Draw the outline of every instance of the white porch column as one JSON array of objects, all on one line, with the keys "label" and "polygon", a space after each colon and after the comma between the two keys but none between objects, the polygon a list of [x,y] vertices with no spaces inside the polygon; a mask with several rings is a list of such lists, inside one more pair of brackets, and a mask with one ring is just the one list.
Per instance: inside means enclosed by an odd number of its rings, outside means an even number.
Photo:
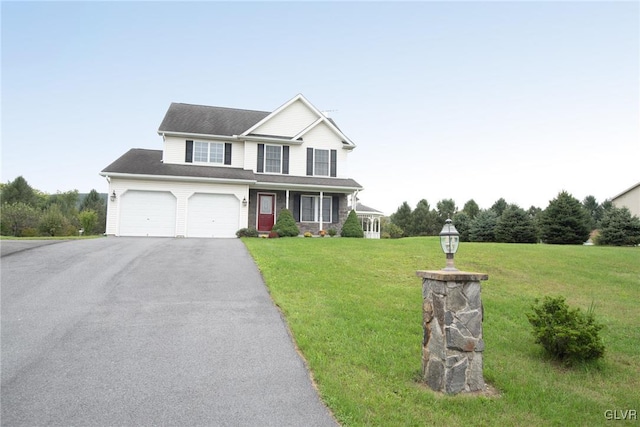
[{"label": "white porch column", "polygon": [[323,191],[320,191],[320,200],[319,207],[320,211],[319,212],[319,231],[323,229]]},{"label": "white porch column", "polygon": [[289,200],[290,194],[289,190],[286,190],[285,207],[288,211],[289,209]]}]

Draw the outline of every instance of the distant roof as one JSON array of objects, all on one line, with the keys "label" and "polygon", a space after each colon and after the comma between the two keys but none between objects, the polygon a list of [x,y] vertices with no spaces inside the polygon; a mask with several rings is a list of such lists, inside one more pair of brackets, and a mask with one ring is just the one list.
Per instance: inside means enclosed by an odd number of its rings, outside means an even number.
[{"label": "distant roof", "polygon": [[634,185],[622,192],[612,198],[611,200],[614,200],[622,196],[638,187],[640,187],[640,182]]},{"label": "distant roof", "polygon": [[189,177],[215,179],[252,181],[256,184],[277,184],[313,187],[333,187],[357,189],[363,189],[354,179],[335,178],[305,177],[299,176],[283,175],[256,174],[251,170],[246,170],[239,168],[203,166],[195,165],[172,164],[162,163],[162,150],[136,149],[131,149],[100,172],[104,175],[115,174],[126,174],[160,176]]},{"label": "distant roof", "polygon": [[171,104],[157,132],[174,132],[229,136],[241,134],[266,117],[271,113],[269,112],[219,107],[197,105],[180,103],[171,103]]},{"label": "distant roof", "polygon": [[356,205],[356,209],[355,209],[357,213],[368,213],[384,215],[383,212],[382,212],[378,210],[364,205],[358,202]]}]

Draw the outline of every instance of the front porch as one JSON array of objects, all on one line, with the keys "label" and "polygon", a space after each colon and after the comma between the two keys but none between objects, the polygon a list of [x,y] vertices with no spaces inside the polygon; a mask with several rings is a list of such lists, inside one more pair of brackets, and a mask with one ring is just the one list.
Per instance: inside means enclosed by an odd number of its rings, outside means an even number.
[{"label": "front porch", "polygon": [[348,201],[350,193],[340,193],[332,191],[325,191],[250,189],[248,204],[248,227],[256,228],[259,233],[268,233],[273,225],[277,220],[278,213],[283,209],[290,210],[302,235],[307,232],[317,235],[320,230],[334,229],[339,233],[349,212]]}]

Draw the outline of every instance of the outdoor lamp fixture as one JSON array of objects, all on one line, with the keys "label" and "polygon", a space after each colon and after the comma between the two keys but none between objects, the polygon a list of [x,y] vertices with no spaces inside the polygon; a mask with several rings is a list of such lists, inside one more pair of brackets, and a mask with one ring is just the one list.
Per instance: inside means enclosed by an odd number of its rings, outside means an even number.
[{"label": "outdoor lamp fixture", "polygon": [[248,202],[247,201],[246,197],[244,197],[242,201],[242,206],[245,207],[246,207]]},{"label": "outdoor lamp fixture", "polygon": [[455,227],[452,223],[451,219],[447,219],[442,230],[439,234],[442,249],[446,255],[446,267],[442,270],[447,271],[459,271],[454,265],[454,255],[457,251],[459,243],[459,234]]},{"label": "outdoor lamp fixture", "polygon": [[112,202],[116,200],[116,194],[114,190],[110,196],[110,199]]}]

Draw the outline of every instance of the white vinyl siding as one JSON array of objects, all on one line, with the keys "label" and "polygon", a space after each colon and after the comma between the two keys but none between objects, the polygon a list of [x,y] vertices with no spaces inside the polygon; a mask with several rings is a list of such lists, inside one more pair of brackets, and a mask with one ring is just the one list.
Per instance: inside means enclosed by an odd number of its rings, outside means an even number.
[{"label": "white vinyl siding", "polygon": [[[186,140],[190,138],[166,136],[164,143],[164,151],[162,155],[163,163],[168,164],[190,164],[185,162],[185,152]],[[225,141],[214,141],[214,143],[222,145],[222,153],[224,153],[224,143],[228,142],[232,143],[232,162],[231,167],[241,168],[245,167],[244,160],[245,155],[244,150],[243,143],[239,142]],[[220,163],[210,163],[205,160],[207,164],[214,166],[222,166],[224,157],[220,158]],[[253,157],[251,161],[255,162],[255,157]],[[199,140],[198,142],[208,142]],[[194,144],[194,153],[195,151],[195,142]]]},{"label": "white vinyl siding", "polygon": [[272,135],[287,136],[292,137],[299,133],[318,119],[318,116],[300,100],[298,100],[272,117],[256,129],[252,131],[253,134]]},{"label": "white vinyl siding", "polygon": [[[300,217],[302,222],[320,222],[320,196],[301,196],[300,205],[301,210]],[[331,214],[332,212],[332,197],[328,196],[329,197],[323,197],[322,210],[322,220],[324,223],[328,223],[332,222]]]}]

